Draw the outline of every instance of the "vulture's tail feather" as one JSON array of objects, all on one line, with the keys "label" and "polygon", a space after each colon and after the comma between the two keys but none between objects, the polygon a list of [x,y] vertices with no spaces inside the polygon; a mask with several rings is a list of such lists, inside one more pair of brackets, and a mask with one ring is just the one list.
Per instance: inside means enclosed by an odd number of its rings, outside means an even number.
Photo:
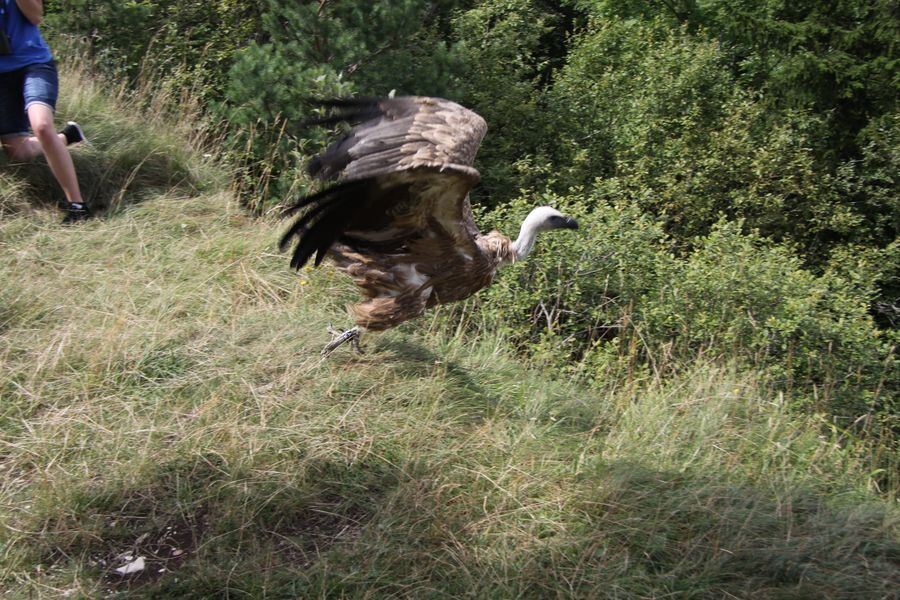
[{"label": "vulture's tail feather", "polygon": [[336,197],[361,192],[367,182],[364,180],[352,180],[338,183],[313,194],[308,195],[303,197],[294,204],[283,209],[281,213],[281,217],[288,217],[307,207],[320,204],[325,204]]},{"label": "vulture's tail feather", "polygon": [[338,237],[348,221],[347,211],[352,200],[341,200],[324,212],[320,218],[300,235],[300,241],[295,249],[291,262],[292,268],[299,269],[316,253],[315,267],[319,265],[330,247]]},{"label": "vulture's tail feather", "polygon": [[365,200],[365,188],[372,182],[365,180],[359,180],[337,184],[327,189],[302,199],[286,210],[284,214],[292,214],[304,208],[308,209],[291,226],[281,238],[279,246],[283,251],[296,235],[299,239],[290,263],[292,268],[299,269],[306,264],[313,254],[316,254],[315,266],[320,264],[331,246],[341,235],[353,216],[353,208]]},{"label": "vulture's tail feather", "polygon": [[376,96],[360,96],[358,97],[317,98],[308,98],[306,101],[310,104],[322,107],[333,108],[343,108],[365,106],[376,104],[384,99]]}]

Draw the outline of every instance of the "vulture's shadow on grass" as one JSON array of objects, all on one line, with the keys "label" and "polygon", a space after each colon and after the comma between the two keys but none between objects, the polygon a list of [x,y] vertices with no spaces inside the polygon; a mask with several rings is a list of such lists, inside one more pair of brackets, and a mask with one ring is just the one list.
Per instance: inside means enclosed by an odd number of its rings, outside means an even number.
[{"label": "vulture's shadow on grass", "polygon": [[403,337],[383,337],[376,342],[375,349],[382,357],[386,357],[384,363],[402,377],[412,379],[435,377],[441,379],[445,386],[448,401],[464,405],[469,409],[480,414],[492,413],[502,402],[502,398],[495,392],[487,388],[472,377],[471,371],[462,366],[458,361],[436,353],[424,345]]},{"label": "vulture's shadow on grass", "polygon": [[[76,561],[107,590],[137,592],[148,597],[319,597],[328,589],[332,596],[416,596],[439,589],[445,597],[602,597],[611,589],[618,598],[689,594],[693,597],[816,598],[889,597],[897,582],[900,546],[891,535],[883,506],[857,506],[847,511],[832,509],[826,496],[799,489],[780,491],[716,480],[713,475],[658,471],[638,463],[600,462],[563,482],[566,494],[540,492],[542,487],[509,490],[488,466],[494,486],[487,486],[477,470],[453,468],[446,458],[434,464],[411,454],[339,462],[297,458],[302,474],[289,484],[264,465],[250,473],[211,454],[159,465],[155,474],[124,490],[115,481],[102,486],[86,484],[60,512],[66,515],[60,523],[49,523],[30,541],[41,548],[43,572]],[[145,557],[146,568],[125,578],[113,572],[125,554]],[[540,513],[531,522],[517,506]]]}]

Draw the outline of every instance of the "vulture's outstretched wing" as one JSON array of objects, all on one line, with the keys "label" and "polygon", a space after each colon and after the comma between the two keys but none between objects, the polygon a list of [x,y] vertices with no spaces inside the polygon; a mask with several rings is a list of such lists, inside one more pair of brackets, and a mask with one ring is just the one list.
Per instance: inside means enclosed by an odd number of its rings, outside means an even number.
[{"label": "vulture's outstretched wing", "polygon": [[471,165],[487,127],[480,116],[450,101],[424,97],[402,97],[389,99],[354,99],[325,102],[336,110],[334,115],[316,121],[321,124],[349,122],[356,126],[309,163],[309,174],[324,180],[337,180],[333,186],[304,198],[287,210],[288,214],[304,210],[280,241],[283,250],[296,235],[299,239],[290,266],[300,268],[316,253],[315,264],[319,264],[335,243],[354,252],[420,258],[427,265],[429,256],[453,253],[471,261],[477,253],[475,239],[478,234],[467,199],[468,193],[481,177]]}]

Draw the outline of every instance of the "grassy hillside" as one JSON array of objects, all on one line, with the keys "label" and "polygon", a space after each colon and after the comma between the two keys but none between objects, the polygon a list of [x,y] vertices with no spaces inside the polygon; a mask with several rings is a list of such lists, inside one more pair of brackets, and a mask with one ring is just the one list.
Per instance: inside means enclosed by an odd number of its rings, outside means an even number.
[{"label": "grassy hillside", "polygon": [[[189,141],[191,127],[148,116],[138,105],[68,79],[61,118],[77,117],[89,131],[106,132],[76,157],[86,185],[111,208],[104,218],[66,229],[41,190],[53,190],[40,163],[0,172],[0,515],[0,592],[5,597],[296,597],[889,598],[900,588],[900,516],[893,491],[878,488],[877,449],[830,435],[821,418],[791,414],[788,399],[770,391],[762,378],[718,364],[699,363],[682,375],[627,385],[585,387],[517,362],[500,334],[457,330],[439,313],[365,340],[365,356],[340,351],[324,362],[319,356],[327,323],[344,324],[352,287],[328,268],[294,275],[275,247],[281,223],[247,217],[217,180],[225,180]],[[114,573],[131,557],[144,557],[145,570],[127,578]]]}]

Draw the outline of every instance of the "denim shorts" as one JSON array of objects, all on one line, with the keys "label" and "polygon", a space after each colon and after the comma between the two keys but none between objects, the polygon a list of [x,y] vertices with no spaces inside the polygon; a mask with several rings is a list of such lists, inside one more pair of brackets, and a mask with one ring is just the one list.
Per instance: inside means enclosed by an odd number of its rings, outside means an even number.
[{"label": "denim shorts", "polygon": [[55,61],[30,65],[12,72],[0,73],[0,136],[24,135],[28,133],[30,126],[26,111],[31,104],[38,103],[44,104],[55,110],[59,86]]}]

